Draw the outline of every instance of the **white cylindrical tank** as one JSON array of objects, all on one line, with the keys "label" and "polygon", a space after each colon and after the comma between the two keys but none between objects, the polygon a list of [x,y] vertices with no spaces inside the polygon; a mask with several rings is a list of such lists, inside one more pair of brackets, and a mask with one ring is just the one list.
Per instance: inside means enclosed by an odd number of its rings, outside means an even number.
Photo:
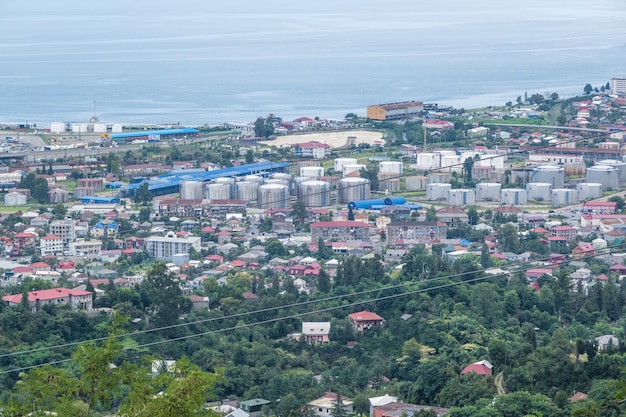
[{"label": "white cylindrical tank", "polygon": [[602,160],[596,163],[596,165],[605,165],[615,167],[618,171],[618,178],[619,184],[623,185],[626,184],[626,162],[621,161],[617,160],[612,160]]},{"label": "white cylindrical tank", "polygon": [[85,123],[72,123],[71,125],[71,129],[72,133],[82,134],[87,133],[87,124]]},{"label": "white cylindrical tank", "polygon": [[295,196],[299,195],[300,191],[300,186],[303,182],[311,180],[311,178],[309,177],[295,177],[290,187],[290,194],[294,196]]},{"label": "white cylindrical tank", "polygon": [[75,199],[79,199],[88,196],[95,196],[96,192],[95,188],[91,187],[82,187],[78,186],[73,189],[73,198]]},{"label": "white cylindrical tank", "polygon": [[269,179],[281,180],[289,182],[291,181],[291,175],[286,173],[274,173],[270,175]]},{"label": "white cylindrical tank", "polygon": [[440,172],[435,172],[437,173],[432,173],[428,174],[429,184],[440,183],[447,183],[449,182],[451,178],[451,174],[450,173]]},{"label": "white cylindrical tank", "polygon": [[578,183],[576,188],[578,201],[581,202],[586,200],[598,198],[602,196],[602,184],[598,183]]},{"label": "white cylindrical tank", "polygon": [[368,179],[356,177],[350,177],[346,178],[342,178],[338,183],[338,195],[339,203],[347,203],[351,201],[365,200],[371,198],[370,182]]},{"label": "white cylindrical tank", "polygon": [[569,189],[561,188],[559,189],[553,189],[551,195],[551,201],[553,205],[561,206],[573,204],[577,203],[577,194],[575,189]]},{"label": "white cylindrical tank", "polygon": [[323,207],[331,205],[330,196],[330,184],[324,181],[310,180],[301,183],[300,186],[299,200],[303,202],[306,207]]},{"label": "white cylindrical tank", "polygon": [[407,191],[414,191],[425,190],[428,183],[428,177],[424,176],[413,176],[405,178],[405,187]]},{"label": "white cylindrical tank", "polygon": [[603,189],[617,189],[619,186],[619,182],[618,169],[612,166],[606,165],[595,165],[588,168],[586,174],[586,179],[588,183],[598,183],[602,184]]},{"label": "white cylindrical tank", "polygon": [[236,199],[242,200],[248,202],[252,202],[257,200],[257,188],[260,186],[256,183],[247,181],[240,181],[235,184],[235,193]]},{"label": "white cylindrical tank", "polygon": [[338,158],[334,160],[334,172],[337,173],[343,173],[343,169],[344,165],[353,165],[358,163],[358,160],[353,158]]},{"label": "white cylindrical tank", "polygon": [[228,185],[229,189],[230,196],[227,198],[233,198],[234,194],[234,190],[235,178],[231,177],[221,177],[223,178],[218,178],[214,180],[214,183],[225,185]]},{"label": "white cylindrical tank", "polygon": [[230,185],[225,183],[210,183],[205,186],[205,198],[209,200],[225,200],[231,198],[231,192]]},{"label": "white cylindrical tank", "polygon": [[366,168],[366,166],[362,164],[347,164],[343,166],[343,175],[345,176],[351,173],[356,171],[357,172],[361,170]]},{"label": "white cylindrical tank", "polygon": [[553,188],[562,188],[564,185],[564,168],[554,165],[540,165],[533,169],[530,182],[541,183],[547,183],[551,184]]},{"label": "white cylindrical tank", "polygon": [[27,200],[25,195],[17,192],[10,192],[4,195],[4,202],[6,206],[21,206],[26,205]]},{"label": "white cylindrical tank", "polygon": [[324,168],[322,167],[301,167],[300,170],[300,176],[302,177],[317,178],[323,176],[324,176]]},{"label": "white cylindrical tank", "polygon": [[475,190],[471,189],[452,189],[448,191],[448,204],[455,206],[462,206],[475,204]]},{"label": "white cylindrical tank", "polygon": [[290,185],[290,181],[288,180],[275,178],[271,178],[266,180],[265,179],[265,184],[278,184],[288,186]]},{"label": "white cylindrical tank", "polygon": [[111,132],[114,133],[121,133],[123,132],[123,128],[121,124],[113,124],[112,127]]},{"label": "white cylindrical tank", "polygon": [[528,183],[526,186],[527,198],[538,201],[550,201],[551,197],[552,185],[551,183]]},{"label": "white cylindrical tank", "polygon": [[63,122],[52,122],[50,126],[50,132],[53,133],[62,133],[66,132],[66,124]]},{"label": "white cylindrical tank", "polygon": [[501,184],[499,183],[477,183],[476,186],[476,201],[496,201],[500,198]]},{"label": "white cylindrical tank", "polygon": [[384,173],[394,173],[400,175],[401,175],[403,171],[403,166],[402,162],[396,161],[383,161],[379,163],[379,172]]},{"label": "white cylindrical tank", "polygon": [[448,183],[429,183],[426,188],[426,199],[433,201],[440,201],[448,199],[448,191],[451,191],[452,185]]},{"label": "white cylindrical tank", "polygon": [[263,184],[264,180],[264,178],[260,176],[256,175],[246,175],[243,180],[247,182],[251,182],[256,184],[259,185]]},{"label": "white cylindrical tank", "polygon": [[511,188],[509,189],[502,189],[500,193],[500,200],[502,204],[510,206],[525,205],[527,204],[527,193],[525,189],[515,189]]},{"label": "white cylindrical tank", "polygon": [[287,208],[289,197],[289,191],[287,186],[282,184],[265,184],[258,187],[257,199],[259,208],[267,209],[274,208]]},{"label": "white cylindrical tank", "polygon": [[180,198],[182,199],[195,200],[199,200],[203,199],[203,183],[199,181],[183,181],[180,185]]},{"label": "white cylindrical tank", "polygon": [[93,126],[93,132],[96,133],[106,133],[107,131],[107,124],[103,123],[94,123]]}]

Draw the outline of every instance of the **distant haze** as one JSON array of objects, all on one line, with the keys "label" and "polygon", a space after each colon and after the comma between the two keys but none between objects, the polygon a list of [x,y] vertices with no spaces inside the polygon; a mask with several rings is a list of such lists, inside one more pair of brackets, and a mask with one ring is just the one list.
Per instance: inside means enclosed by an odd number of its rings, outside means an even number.
[{"label": "distant haze", "polygon": [[586,82],[599,87],[615,75],[626,75],[625,17],[626,2],[615,0],[584,1],[574,0],[531,0],[523,2],[481,1],[328,1],[193,1],[117,0],[90,2],[82,0],[34,1],[3,0],[0,4],[0,83],[4,97],[0,103],[0,122],[35,122],[45,127],[52,121],[87,121],[95,113],[105,123],[146,123],[217,124],[226,121],[250,121],[269,112],[290,120],[299,116],[341,118],[350,111],[364,116],[367,104],[409,100],[420,100],[464,107],[503,104],[525,94],[556,92],[563,96],[581,93]]}]

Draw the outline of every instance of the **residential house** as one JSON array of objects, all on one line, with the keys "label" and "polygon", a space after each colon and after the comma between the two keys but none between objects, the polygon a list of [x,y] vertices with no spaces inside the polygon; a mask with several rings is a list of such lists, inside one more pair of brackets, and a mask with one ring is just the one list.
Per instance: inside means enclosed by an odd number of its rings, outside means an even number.
[{"label": "residential house", "polygon": [[307,404],[318,417],[331,417],[335,414],[334,410],[340,403],[346,415],[351,415],[353,412],[353,402],[346,397],[342,396],[340,398],[338,394],[331,392],[326,392],[323,396],[307,403]]},{"label": "residential house", "polygon": [[491,375],[493,371],[493,365],[487,360],[483,360],[474,363],[467,366],[461,371],[461,375],[464,375],[468,373],[475,373],[482,376]]},{"label": "residential house", "polygon": [[459,225],[468,223],[468,216],[464,209],[453,207],[444,207],[437,210],[437,219],[445,223],[449,227],[454,227]]},{"label": "residential house", "polygon": [[329,343],[329,335],[331,323],[329,322],[302,322],[302,336],[304,339],[304,341],[310,344],[315,343]]},{"label": "residential house", "polygon": [[552,236],[565,238],[568,242],[572,242],[576,240],[576,235],[577,231],[574,227],[566,225],[560,226],[555,226],[550,229]]},{"label": "residential house", "polygon": [[595,252],[595,248],[594,247],[591,243],[585,242],[581,242],[572,250],[572,254],[573,258],[578,259],[590,256],[593,256]]},{"label": "residential house", "polygon": [[261,412],[263,408],[268,406],[272,403],[270,401],[263,399],[257,398],[252,400],[240,401],[238,404],[238,408],[249,414],[252,417],[258,416]]},{"label": "residential house", "polygon": [[64,242],[62,238],[58,236],[52,235],[41,237],[40,242],[40,252],[42,257],[50,255],[54,256],[58,256],[63,254],[64,246]]},{"label": "residential house", "polygon": [[354,313],[348,315],[350,321],[353,326],[357,331],[361,331],[372,328],[374,326],[383,326],[385,321],[382,317],[374,313],[366,311],[362,311]]},{"label": "residential house", "polygon": [[614,335],[610,334],[608,335],[603,335],[595,338],[598,348],[599,352],[605,351],[611,348],[618,348],[620,343],[618,338]]},{"label": "residential house", "polygon": [[[92,311],[92,292],[77,289],[57,288],[35,291],[28,292],[28,301],[32,312],[35,313],[41,310],[44,306],[49,304],[62,305],[69,305],[72,310],[81,310]],[[22,294],[3,296],[2,300],[9,305],[19,305],[22,300]]]},{"label": "residential house", "polygon": [[196,236],[183,238],[176,237],[174,233],[170,232],[165,237],[157,236],[153,236],[149,237],[145,240],[146,244],[146,250],[151,257],[157,260],[167,260],[171,261],[173,256],[177,254],[188,253],[192,248],[198,252],[201,250],[201,238]]}]

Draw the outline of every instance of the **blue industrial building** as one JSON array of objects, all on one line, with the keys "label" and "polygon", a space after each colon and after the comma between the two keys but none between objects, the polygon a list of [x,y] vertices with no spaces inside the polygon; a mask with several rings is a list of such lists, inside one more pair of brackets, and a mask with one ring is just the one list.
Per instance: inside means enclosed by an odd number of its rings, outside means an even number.
[{"label": "blue industrial building", "polygon": [[[154,179],[147,181],[149,189],[153,197],[161,195],[171,194],[179,192],[180,183],[184,181],[197,181],[204,182],[224,177],[230,177],[243,176],[253,174],[268,174],[274,172],[283,172],[291,164],[283,162],[278,163],[268,162],[257,163],[210,171],[194,171],[181,170],[162,175]],[[123,186],[121,192],[123,197],[132,197],[143,182],[139,182]]]},{"label": "blue industrial building", "polygon": [[117,197],[109,198],[94,196],[85,196],[80,198],[81,203],[84,204],[118,204],[122,201]]},{"label": "blue industrial building", "polygon": [[179,129],[172,129],[150,130],[134,132],[111,134],[111,140],[123,140],[126,142],[131,142],[139,140],[145,140],[149,142],[157,142],[160,140],[165,139],[182,138],[191,137],[195,138],[199,134],[199,130],[191,128],[181,128]]},{"label": "blue industrial building", "polygon": [[396,197],[392,196],[393,197],[387,197],[384,199],[376,199],[360,200],[352,201],[348,203],[348,209],[352,208],[354,210],[379,210],[385,207],[394,206],[394,205],[401,206],[408,208],[411,210],[420,210],[424,207],[419,204],[407,204],[406,198],[400,196]]}]

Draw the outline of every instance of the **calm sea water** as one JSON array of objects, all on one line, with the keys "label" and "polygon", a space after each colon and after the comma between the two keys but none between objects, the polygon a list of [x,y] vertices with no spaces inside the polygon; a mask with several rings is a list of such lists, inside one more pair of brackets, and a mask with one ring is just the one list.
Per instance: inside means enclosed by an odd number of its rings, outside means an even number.
[{"label": "calm sea water", "polygon": [[466,108],[514,101],[519,95],[552,92],[565,96],[581,92],[586,82],[600,86],[612,76],[626,74],[626,3],[622,0],[529,0],[516,4],[494,0],[443,0],[435,3],[412,0],[371,1],[367,0],[268,1],[158,0],[111,0],[95,3],[82,0],[34,1],[4,0],[0,3],[0,122],[35,122],[44,127],[53,121],[87,121],[94,113],[106,123],[177,123],[191,125],[253,120],[270,112],[291,119],[299,116],[341,118],[350,111],[363,115],[368,104],[408,100],[420,100]]}]

